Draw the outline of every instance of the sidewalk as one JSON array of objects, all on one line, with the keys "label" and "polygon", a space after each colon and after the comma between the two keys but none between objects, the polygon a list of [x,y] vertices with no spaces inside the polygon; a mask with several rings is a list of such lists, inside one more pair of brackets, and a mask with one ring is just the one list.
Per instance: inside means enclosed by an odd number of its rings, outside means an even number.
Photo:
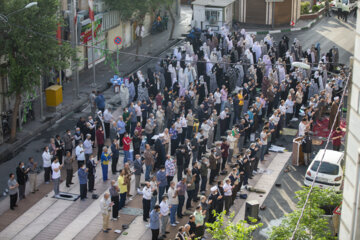
[{"label": "sidewalk", "polygon": [[[72,113],[80,110],[87,104],[89,95],[94,88],[90,86],[93,81],[93,74],[92,69],[93,68],[84,70],[79,73],[79,98],[73,98],[73,82],[65,83],[63,87],[63,102],[57,113],[46,111],[46,107],[44,107],[44,116],[45,120],[41,122],[40,115],[40,100],[35,101],[34,106],[35,116],[35,120],[27,123],[23,125],[22,130],[17,132],[17,141],[11,144],[9,143],[5,143],[0,146],[0,164],[9,160],[16,156],[21,147],[25,145],[40,133],[52,125],[61,118],[66,117]],[[157,34],[146,36],[143,40],[143,45],[139,50],[139,54],[142,55],[157,56],[165,50],[176,44],[180,39],[168,40],[171,23],[168,30]],[[142,66],[152,60],[151,58],[143,58],[139,57],[139,61],[135,61],[135,57],[123,54],[120,54],[120,71],[126,76],[135,71]],[[103,62],[96,65],[96,80],[97,86],[95,90],[99,90],[102,92],[109,88],[108,83],[114,74],[109,65]],[[136,53],[136,42],[131,46],[121,51],[123,52],[132,53]],[[180,36],[184,29],[177,24],[175,30],[174,37]],[[182,19],[178,19],[179,23]]]},{"label": "sidewalk", "polygon": [[240,29],[244,28],[245,29],[247,33],[251,34],[260,35],[273,34],[280,33],[293,32],[310,29],[311,28],[323,18],[323,15],[321,15],[317,18],[312,20],[300,20],[294,25],[296,26],[290,26],[290,23],[286,26],[275,27],[274,29],[269,25],[262,26],[250,24],[240,25]]}]

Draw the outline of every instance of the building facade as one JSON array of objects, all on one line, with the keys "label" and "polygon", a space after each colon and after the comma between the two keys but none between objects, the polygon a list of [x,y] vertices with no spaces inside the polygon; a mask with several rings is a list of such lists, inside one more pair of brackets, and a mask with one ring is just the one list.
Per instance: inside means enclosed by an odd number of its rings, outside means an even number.
[{"label": "building facade", "polygon": [[339,239],[344,240],[356,240],[360,239],[360,188],[359,184],[360,180],[360,127],[358,126],[360,121],[360,19],[357,17],[357,24],[355,36],[355,44],[353,64],[353,75],[351,84],[350,99],[348,102],[348,113],[347,120],[348,118],[347,137],[345,174],[341,217]]}]

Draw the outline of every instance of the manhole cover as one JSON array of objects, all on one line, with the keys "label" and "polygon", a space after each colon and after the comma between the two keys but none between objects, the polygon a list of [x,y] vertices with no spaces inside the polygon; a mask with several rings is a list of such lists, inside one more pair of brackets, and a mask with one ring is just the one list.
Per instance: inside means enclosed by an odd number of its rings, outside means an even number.
[{"label": "manhole cover", "polygon": [[60,191],[59,195],[54,195],[53,198],[64,200],[72,201],[76,201],[80,196],[81,195],[76,194],[61,192]]}]

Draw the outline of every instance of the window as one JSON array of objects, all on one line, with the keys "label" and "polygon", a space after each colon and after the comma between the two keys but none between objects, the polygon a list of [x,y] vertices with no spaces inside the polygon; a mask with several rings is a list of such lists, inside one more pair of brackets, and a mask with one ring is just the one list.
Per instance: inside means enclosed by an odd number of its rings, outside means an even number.
[{"label": "window", "polygon": [[212,24],[214,24],[218,22],[219,21],[220,13],[219,11],[210,10],[206,10],[205,12],[206,20],[207,21]]},{"label": "window", "polygon": [[[332,175],[338,175],[339,171],[339,166],[326,162],[323,161],[319,170],[319,173],[327,174]],[[315,161],[311,169],[311,170],[316,172],[317,169],[319,165],[320,161]]]}]

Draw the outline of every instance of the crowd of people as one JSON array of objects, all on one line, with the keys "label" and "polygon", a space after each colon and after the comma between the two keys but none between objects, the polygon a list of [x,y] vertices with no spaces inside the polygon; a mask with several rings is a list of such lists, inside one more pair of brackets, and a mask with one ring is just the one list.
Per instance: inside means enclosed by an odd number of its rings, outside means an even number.
[{"label": "crowd of people", "polygon": [[[57,135],[43,151],[44,183],[53,182],[55,195],[59,194],[61,168],[66,168],[66,186],[71,187],[73,172],[73,162],[77,162],[80,187],[80,199],[86,200],[88,191],[93,193],[96,165],[101,164],[103,182],[107,181],[110,163],[112,174],[119,178],[111,181],[110,190],[101,198],[101,209],[103,217],[103,232],[109,232],[109,218],[115,221],[119,217],[118,213],[126,204],[126,200],[130,197],[131,179],[134,174],[136,193],[143,195],[143,222],[148,222],[154,239],[164,239],[168,233],[165,227],[180,227],[175,239],[188,239],[201,238],[204,234],[206,222],[215,222],[214,212],[221,213],[224,209],[228,215],[238,196],[258,171],[259,162],[265,161],[270,148],[281,135],[283,127],[292,127],[301,119],[298,129],[298,136],[308,136],[315,124],[330,111],[330,124],[336,122],[335,130],[339,125],[340,115],[335,117],[348,73],[339,62],[338,49],[334,47],[322,53],[319,43],[304,51],[301,44],[296,38],[291,41],[285,34],[278,43],[269,35],[258,41],[256,36],[248,33],[244,30],[232,32],[223,26],[218,34],[210,29],[189,40],[144,74],[140,71],[130,76],[120,87],[121,115],[114,118],[111,108],[107,108],[104,96],[98,92],[90,93],[91,115],[86,119],[81,117],[77,123],[74,135],[68,129],[64,136]],[[38,172],[37,164],[30,158],[28,168],[21,162],[16,172],[17,181],[12,173],[9,180],[10,196],[17,195],[18,188],[20,199],[24,197],[24,177]],[[178,226],[178,219],[184,218],[185,211],[190,214],[188,223],[184,226]],[[302,62],[311,68],[294,67],[293,62]],[[32,191],[36,191],[36,178],[30,176]],[[11,196],[11,210],[16,206],[16,198]],[[111,139],[111,146],[106,146],[106,139]],[[122,151],[125,158],[119,158]],[[142,176],[145,181],[141,187]]]}]

